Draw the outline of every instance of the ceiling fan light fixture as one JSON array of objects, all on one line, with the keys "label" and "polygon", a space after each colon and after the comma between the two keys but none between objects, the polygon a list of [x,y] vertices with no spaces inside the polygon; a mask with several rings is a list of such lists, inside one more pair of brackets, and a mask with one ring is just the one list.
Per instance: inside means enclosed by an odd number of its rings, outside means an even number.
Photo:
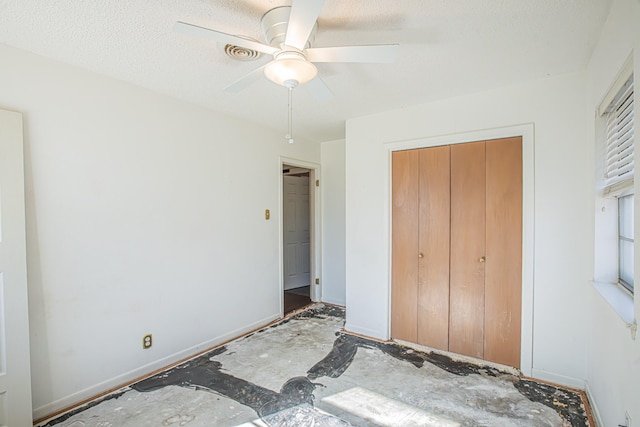
[{"label": "ceiling fan light fixture", "polygon": [[305,59],[302,53],[285,51],[275,57],[277,58],[265,66],[264,73],[267,78],[277,84],[287,87],[290,87],[286,82],[291,80],[295,81],[300,85],[304,84],[315,78],[318,72],[314,64]]}]

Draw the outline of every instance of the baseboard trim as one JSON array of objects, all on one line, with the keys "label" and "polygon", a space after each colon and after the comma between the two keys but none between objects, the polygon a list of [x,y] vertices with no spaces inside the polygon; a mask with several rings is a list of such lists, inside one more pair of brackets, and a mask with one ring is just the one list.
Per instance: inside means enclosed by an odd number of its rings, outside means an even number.
[{"label": "baseboard trim", "polygon": [[550,382],[556,384],[565,386],[580,390],[585,390],[585,381],[583,380],[546,371],[533,368],[531,374],[532,378]]},{"label": "baseboard trim", "polygon": [[387,341],[388,337],[384,336],[385,334],[378,331],[366,328],[360,327],[356,325],[351,324],[347,321],[344,328],[346,332],[350,332],[359,335],[377,340]]},{"label": "baseboard trim", "polygon": [[324,298],[323,296],[322,301],[324,303],[325,303],[337,306],[344,307],[345,307],[345,301],[343,300],[334,299],[330,298]]},{"label": "baseboard trim", "polygon": [[591,410],[596,426],[597,427],[604,427],[605,425],[595,399],[595,397],[588,381],[585,381],[585,391]]},{"label": "baseboard trim", "polygon": [[41,406],[33,410],[33,417],[37,424],[41,424],[53,417],[57,417],[77,407],[96,399],[124,388],[144,378],[152,375],[171,366],[196,357],[216,347],[242,337],[249,333],[260,329],[281,318],[281,314],[274,314],[244,327],[232,331],[170,355],[117,376]]}]

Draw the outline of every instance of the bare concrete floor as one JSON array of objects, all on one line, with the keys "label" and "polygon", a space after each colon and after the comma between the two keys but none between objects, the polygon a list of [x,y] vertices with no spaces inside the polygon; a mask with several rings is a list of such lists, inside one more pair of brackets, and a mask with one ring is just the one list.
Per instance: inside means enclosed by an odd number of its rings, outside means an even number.
[{"label": "bare concrete floor", "polygon": [[343,309],[318,305],[276,325],[250,335],[55,419],[43,422],[41,426],[93,427],[196,426],[524,426],[587,426],[588,421],[579,395],[573,392],[523,379],[498,369],[453,360],[443,355],[418,351],[392,343],[380,343],[340,333],[344,320]]}]

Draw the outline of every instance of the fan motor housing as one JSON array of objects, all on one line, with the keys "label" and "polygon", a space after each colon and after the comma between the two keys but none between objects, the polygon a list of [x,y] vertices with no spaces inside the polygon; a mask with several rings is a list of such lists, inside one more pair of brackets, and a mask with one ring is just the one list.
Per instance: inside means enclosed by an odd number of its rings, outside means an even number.
[{"label": "fan motor housing", "polygon": [[[261,19],[261,24],[265,39],[268,44],[274,47],[280,48],[284,44],[291,10],[291,6],[280,6],[266,12]],[[316,21],[308,39],[305,48],[311,47],[318,27]]]}]

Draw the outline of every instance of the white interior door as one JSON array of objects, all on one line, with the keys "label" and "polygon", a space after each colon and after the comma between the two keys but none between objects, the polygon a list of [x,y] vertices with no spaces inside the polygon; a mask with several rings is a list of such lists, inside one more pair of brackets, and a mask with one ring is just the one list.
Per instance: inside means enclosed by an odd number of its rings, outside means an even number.
[{"label": "white interior door", "polygon": [[22,120],[21,113],[0,110],[0,426],[8,426],[15,427],[32,425],[32,413],[27,295],[24,191]]},{"label": "white interior door", "polygon": [[306,175],[301,177],[291,176],[283,176],[283,183],[284,207],[283,211],[284,247],[284,290],[310,285],[310,227],[309,194],[309,179]]}]

